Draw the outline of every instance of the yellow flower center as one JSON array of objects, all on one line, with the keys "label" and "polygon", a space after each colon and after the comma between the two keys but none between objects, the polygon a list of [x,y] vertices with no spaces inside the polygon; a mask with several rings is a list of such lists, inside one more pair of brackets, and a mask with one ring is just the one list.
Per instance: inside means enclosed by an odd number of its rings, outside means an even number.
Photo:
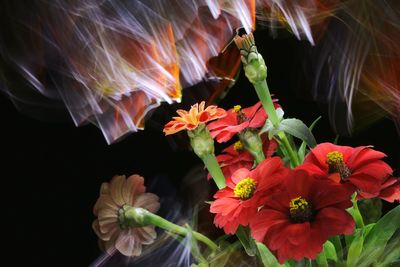
[{"label": "yellow flower center", "polygon": [[238,141],[234,143],[233,149],[236,151],[240,151],[244,149],[243,143],[240,141]]},{"label": "yellow flower center", "polygon": [[329,152],[326,156],[326,163],[329,165],[334,165],[338,164],[343,163],[343,154],[337,151],[331,151],[333,152]]},{"label": "yellow flower center", "polygon": [[289,204],[290,218],[294,223],[302,223],[307,221],[311,221],[313,216],[313,212],[312,205],[308,203],[306,199],[300,196],[292,199],[291,200]]},{"label": "yellow flower center", "polygon": [[237,113],[238,112],[241,110],[241,106],[240,105],[236,105],[233,107],[233,111]]},{"label": "yellow flower center", "polygon": [[329,166],[329,168],[328,172],[331,173],[339,173],[341,178],[345,179],[351,175],[351,172],[344,162],[344,159],[343,154],[338,151],[331,151],[333,152],[329,152],[326,156],[326,162]]},{"label": "yellow flower center", "polygon": [[246,200],[252,197],[256,188],[256,184],[255,180],[249,177],[242,180],[237,184],[236,185],[234,189],[234,195],[242,200]]},{"label": "yellow flower center", "polygon": [[300,209],[303,210],[308,207],[308,202],[303,198],[301,196],[293,199],[292,199],[289,205],[290,207],[290,211],[296,211]]}]

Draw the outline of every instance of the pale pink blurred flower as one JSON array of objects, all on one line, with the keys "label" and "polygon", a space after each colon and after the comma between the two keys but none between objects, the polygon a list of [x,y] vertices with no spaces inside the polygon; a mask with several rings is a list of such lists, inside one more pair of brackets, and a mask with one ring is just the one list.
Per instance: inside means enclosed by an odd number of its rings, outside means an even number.
[{"label": "pale pink blurred flower", "polygon": [[142,245],[148,245],[154,242],[156,235],[155,229],[153,225],[132,227],[126,225],[120,215],[124,207],[130,206],[131,207],[143,208],[153,213],[157,212],[160,206],[159,199],[155,194],[149,193],[145,193],[144,178],[138,175],[133,175],[127,178],[124,176],[114,176],[109,183],[103,183],[100,190],[100,195],[94,207],[94,215],[98,217],[91,225],[99,238],[100,246],[107,252],[111,254],[115,249],[126,256],[139,256],[142,251]]}]

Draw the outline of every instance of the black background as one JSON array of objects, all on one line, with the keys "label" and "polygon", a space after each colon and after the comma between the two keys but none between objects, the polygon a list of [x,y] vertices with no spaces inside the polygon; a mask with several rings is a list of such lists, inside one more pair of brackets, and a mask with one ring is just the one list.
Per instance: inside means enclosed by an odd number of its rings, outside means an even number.
[{"label": "black background", "polygon": [[[145,131],[133,134],[113,145],[107,145],[100,131],[92,125],[76,128],[71,121],[63,122],[45,122],[31,118],[18,112],[8,98],[1,94],[0,99],[1,114],[1,175],[2,203],[5,239],[3,239],[3,262],[11,261],[11,266],[87,266],[101,255],[95,235],[90,226],[93,220],[92,208],[97,198],[101,183],[109,181],[114,174],[140,174],[145,177],[149,190],[158,194],[162,199],[175,198],[175,202],[162,202],[162,213],[177,208],[179,203],[183,204],[191,189],[180,186],[184,175],[201,162],[190,152],[183,148],[177,149],[171,146],[172,138],[165,138],[161,130],[168,116],[161,116],[165,121],[154,115]],[[297,117],[309,124],[320,115],[324,116],[316,128],[315,135],[318,141],[333,141],[335,134],[331,129],[327,115],[327,106],[314,102],[311,96],[311,79],[304,67],[307,50],[312,49],[307,42],[299,41],[292,37],[273,40],[265,30],[255,33],[259,51],[263,54],[268,66],[268,83],[271,90],[280,101],[288,117]],[[400,143],[398,134],[391,120],[385,118],[350,137],[340,139],[339,144],[364,145],[374,145],[375,149],[385,152],[388,156],[387,161],[393,168],[398,169],[400,165]],[[242,73],[238,81],[220,105],[226,109],[236,104],[251,105],[257,101],[254,91]],[[175,109],[175,107],[161,107],[162,111]]]}]

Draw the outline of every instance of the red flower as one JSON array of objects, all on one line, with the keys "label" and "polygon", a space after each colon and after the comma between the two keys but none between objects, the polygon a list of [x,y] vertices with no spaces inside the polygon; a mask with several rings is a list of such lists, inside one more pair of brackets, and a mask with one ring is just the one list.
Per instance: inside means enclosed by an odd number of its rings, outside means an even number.
[{"label": "red flower", "polygon": [[[232,177],[232,174],[237,170],[243,168],[250,170],[254,164],[254,159],[252,155],[244,149],[240,141],[239,141],[223,150],[221,154],[216,157],[218,162],[225,177],[228,178]],[[209,174],[208,178],[211,178]]]},{"label": "red flower", "polygon": [[[226,142],[232,138],[235,134],[240,132],[247,128],[259,128],[263,126],[268,117],[260,102],[259,102],[253,106],[241,110],[241,107],[238,105],[228,111],[226,116],[213,122],[207,125],[210,131],[213,138],[216,138],[217,142]],[[277,103],[275,107],[280,107]]]},{"label": "red flower", "polygon": [[351,234],[355,226],[353,219],[345,209],[352,206],[350,199],[352,192],[351,187],[336,184],[328,180],[317,179],[304,170],[299,169],[290,171],[283,184],[283,190],[274,193],[263,203],[263,207],[255,216],[250,223],[251,234],[256,241],[263,242],[276,256],[281,264],[287,259],[292,259],[299,260],[305,257],[313,259],[321,252],[323,245],[330,236],[334,236],[340,234]]},{"label": "red flower", "polygon": [[[223,173],[226,178],[230,178],[235,171],[241,168],[245,168],[250,170],[254,164],[254,158],[249,152],[244,149],[243,144],[238,140],[237,142],[223,150],[221,154],[216,157],[219,164]],[[263,138],[263,151],[266,158],[271,157],[274,153],[277,147],[277,142],[273,140],[269,140],[268,138]],[[207,178],[211,178],[210,176]]]},{"label": "red flower", "polygon": [[224,229],[227,234],[234,234],[239,225],[247,226],[249,221],[257,212],[260,205],[265,197],[267,192],[279,185],[287,171],[283,166],[281,159],[277,157],[273,157],[265,160],[258,165],[255,169],[251,171],[243,168],[238,170],[232,175],[231,179],[227,179],[227,187],[220,190],[214,195],[215,201],[211,204],[210,213],[216,213],[214,220],[214,224],[219,227]]},{"label": "red flower", "polygon": [[323,143],[316,146],[306,157],[304,161],[304,168],[310,171],[318,173],[326,177],[326,174],[332,180],[336,182],[342,182],[352,184],[362,197],[374,197],[378,196],[383,183],[392,172],[391,167],[381,160],[386,154],[372,149],[368,146],[363,146],[354,148],[346,146],[340,146],[329,143]]},{"label": "red flower", "polygon": [[[400,178],[393,177],[389,177],[381,184],[381,188],[379,193],[377,197],[378,197],[386,201],[391,202],[399,201],[400,203]],[[376,196],[374,195],[369,196],[367,193],[364,193],[363,196],[365,198],[372,198]]]}]

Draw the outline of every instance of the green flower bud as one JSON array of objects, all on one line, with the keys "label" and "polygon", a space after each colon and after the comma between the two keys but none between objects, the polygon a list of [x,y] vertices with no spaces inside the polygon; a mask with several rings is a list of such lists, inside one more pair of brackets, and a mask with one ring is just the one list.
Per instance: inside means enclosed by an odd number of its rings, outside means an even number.
[{"label": "green flower bud", "polygon": [[195,129],[191,131],[188,131],[188,137],[189,135],[191,145],[196,155],[202,159],[206,156],[212,154],[214,154],[214,141],[208,129],[205,124],[201,124],[203,125],[200,125]]},{"label": "green flower bud", "polygon": [[264,60],[261,54],[259,54],[255,45],[254,38],[251,32],[250,34],[246,34],[242,36],[236,36],[234,39],[235,43],[240,50],[241,56],[241,60],[244,66],[245,74],[249,81],[254,84],[265,80],[267,76],[267,68]]},{"label": "green flower bud", "polygon": [[260,162],[265,159],[265,157],[263,151],[263,143],[256,129],[248,128],[243,131],[239,133],[239,137],[246,150],[250,152],[255,159],[257,163],[261,163]]}]

